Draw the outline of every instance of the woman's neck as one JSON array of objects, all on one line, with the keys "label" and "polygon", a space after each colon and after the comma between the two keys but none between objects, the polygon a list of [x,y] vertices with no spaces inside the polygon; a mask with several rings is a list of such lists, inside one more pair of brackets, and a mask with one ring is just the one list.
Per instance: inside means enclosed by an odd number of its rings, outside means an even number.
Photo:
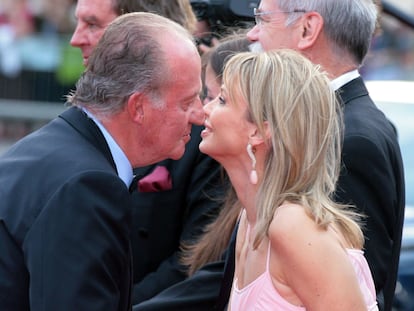
[{"label": "woman's neck", "polygon": [[233,165],[232,167],[225,167],[226,171],[235,190],[239,201],[246,211],[247,219],[250,225],[254,225],[256,218],[256,209],[255,205],[258,186],[251,183],[249,178],[251,169],[247,169],[246,167],[240,166],[237,167]]}]

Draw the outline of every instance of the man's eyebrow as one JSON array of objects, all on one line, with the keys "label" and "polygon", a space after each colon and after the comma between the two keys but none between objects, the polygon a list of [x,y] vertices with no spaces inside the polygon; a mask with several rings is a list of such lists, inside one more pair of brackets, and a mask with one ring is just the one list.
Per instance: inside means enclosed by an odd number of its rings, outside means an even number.
[{"label": "man's eyebrow", "polygon": [[93,23],[97,24],[99,22],[98,18],[94,15],[89,15],[85,17],[84,16],[83,20],[89,23]]},{"label": "man's eyebrow", "polygon": [[96,15],[89,15],[85,16],[75,17],[77,20],[81,20],[85,22],[86,23],[91,24],[95,24],[100,25],[101,23]]},{"label": "man's eyebrow", "polygon": [[199,97],[201,92],[203,91],[201,89],[200,91],[193,94],[189,95],[184,98],[183,98],[182,102],[187,103],[188,103],[194,100],[198,97]]}]

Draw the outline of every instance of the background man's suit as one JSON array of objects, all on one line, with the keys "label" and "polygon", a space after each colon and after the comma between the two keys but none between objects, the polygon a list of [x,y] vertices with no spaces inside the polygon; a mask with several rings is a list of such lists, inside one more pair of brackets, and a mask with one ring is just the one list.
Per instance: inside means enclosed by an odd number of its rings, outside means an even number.
[{"label": "background man's suit", "polygon": [[43,310],[78,310],[128,310],[130,306],[130,292],[132,281],[130,237],[131,204],[128,188],[118,176],[108,145],[95,123],[80,110],[73,107],[44,127],[20,141],[0,158],[0,310]]},{"label": "background man's suit", "polygon": [[394,294],[401,242],[405,203],[405,189],[403,165],[395,129],[380,110],[373,104],[361,77],[351,81],[337,91],[344,104],[344,112],[345,132],[342,155],[343,165],[336,192],[337,200],[346,203],[351,203],[357,206],[357,210],[367,215],[366,226],[363,231],[366,239],[364,249],[366,257],[372,272],[377,291],[381,290],[384,297],[384,310],[391,310],[392,299]]}]

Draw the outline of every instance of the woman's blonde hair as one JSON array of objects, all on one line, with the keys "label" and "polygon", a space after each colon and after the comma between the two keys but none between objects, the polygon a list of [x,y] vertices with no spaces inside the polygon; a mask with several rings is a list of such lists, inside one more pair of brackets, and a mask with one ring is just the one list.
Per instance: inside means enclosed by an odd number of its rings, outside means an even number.
[{"label": "woman's blonde hair", "polygon": [[337,100],[335,93],[331,88],[326,74],[302,55],[292,50],[279,50],[262,53],[249,52],[237,54],[228,61],[223,76],[223,82],[232,102],[243,100],[248,103],[248,120],[257,125],[259,132],[266,138],[265,123],[267,123],[271,133],[268,142],[268,152],[265,163],[263,180],[259,187],[256,204],[257,212],[256,237],[253,245],[257,247],[267,233],[275,211],[285,201],[301,204],[320,227],[325,228],[332,223],[337,225],[349,243],[354,247],[362,248],[363,242],[363,234],[357,222],[358,215],[345,206],[334,203],[331,198],[334,192],[340,169],[340,157],[343,131],[342,110]]}]

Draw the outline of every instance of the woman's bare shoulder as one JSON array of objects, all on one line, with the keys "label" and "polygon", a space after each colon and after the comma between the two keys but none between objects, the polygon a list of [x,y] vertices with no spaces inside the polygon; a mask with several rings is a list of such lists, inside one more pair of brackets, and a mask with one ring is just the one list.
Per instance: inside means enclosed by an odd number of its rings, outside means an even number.
[{"label": "woman's bare shoulder", "polygon": [[294,246],[296,248],[299,244],[306,243],[306,239],[310,238],[319,231],[316,224],[313,219],[309,216],[304,207],[299,204],[286,202],[277,208],[273,216],[273,219],[269,228],[269,238],[273,247],[278,248],[290,248]]}]

